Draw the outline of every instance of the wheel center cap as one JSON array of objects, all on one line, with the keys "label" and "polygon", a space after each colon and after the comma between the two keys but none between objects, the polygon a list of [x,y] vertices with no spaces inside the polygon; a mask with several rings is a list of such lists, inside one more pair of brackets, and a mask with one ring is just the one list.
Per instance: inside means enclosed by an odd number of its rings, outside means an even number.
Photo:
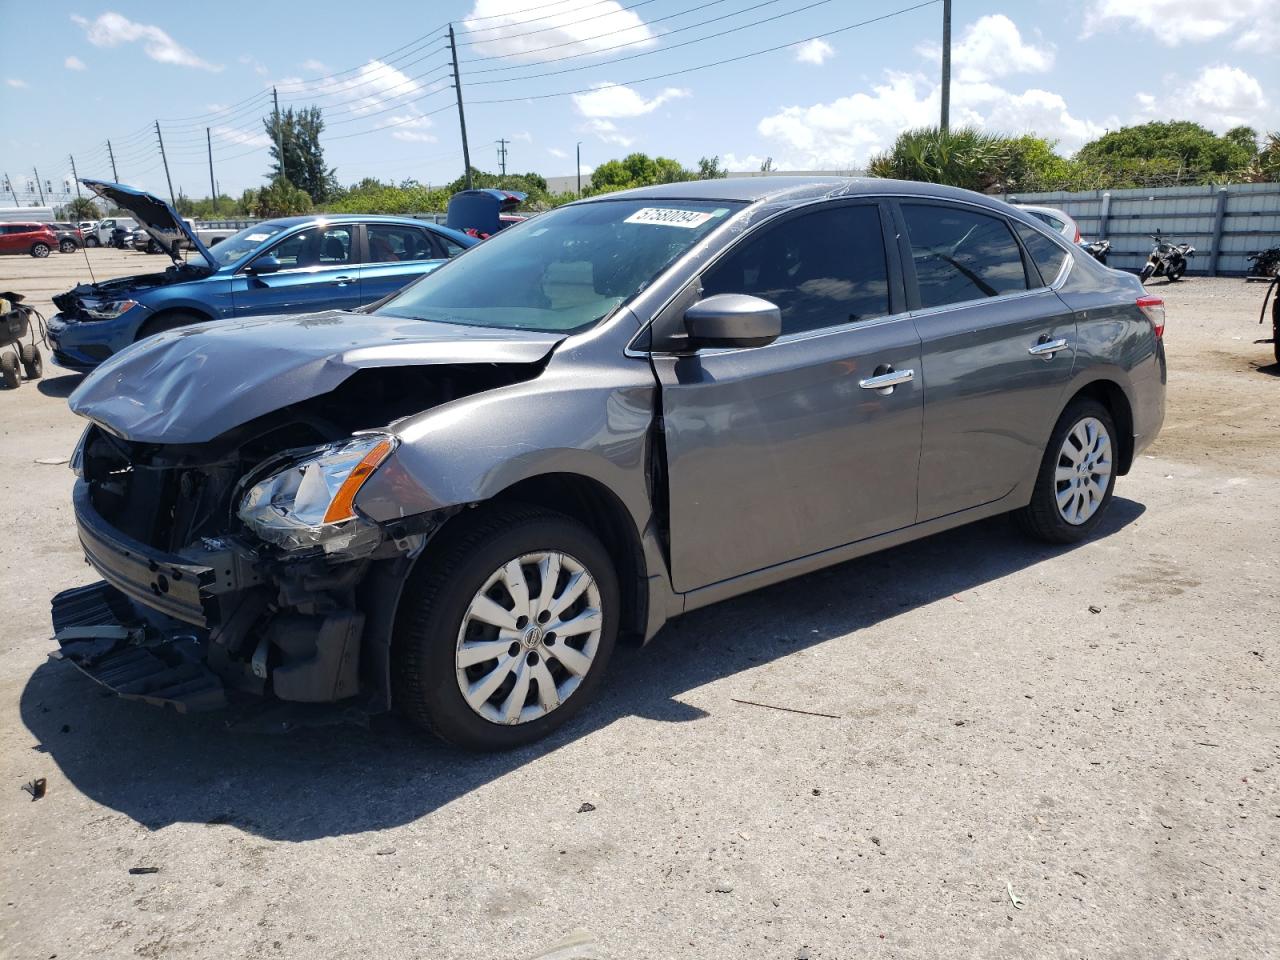
[{"label": "wheel center cap", "polygon": [[532,625],[526,631],[522,638],[522,644],[528,649],[532,649],[537,647],[542,643],[543,637],[543,631],[541,627],[537,625]]}]

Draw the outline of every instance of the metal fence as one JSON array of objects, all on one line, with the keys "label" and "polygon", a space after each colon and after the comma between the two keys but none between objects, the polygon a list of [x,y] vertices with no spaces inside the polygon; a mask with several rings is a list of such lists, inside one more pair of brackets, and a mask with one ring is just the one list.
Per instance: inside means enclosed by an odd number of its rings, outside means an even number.
[{"label": "metal fence", "polygon": [[1108,265],[1122,269],[1139,270],[1154,245],[1150,235],[1157,233],[1177,242],[1189,242],[1197,249],[1187,272],[1209,275],[1245,275],[1248,267],[1247,254],[1280,245],[1280,183],[1146,188],[1105,191],[1028,193],[1005,196],[1009,201],[1057,207],[1072,215],[1086,239],[1103,238],[1113,241]]}]

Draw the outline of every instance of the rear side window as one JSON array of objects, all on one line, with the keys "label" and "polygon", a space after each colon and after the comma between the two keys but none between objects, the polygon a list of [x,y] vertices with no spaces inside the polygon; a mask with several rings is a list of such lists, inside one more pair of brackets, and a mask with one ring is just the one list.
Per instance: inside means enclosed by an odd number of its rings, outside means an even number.
[{"label": "rear side window", "polygon": [[464,251],[466,247],[444,234],[435,234],[438,241],[442,242],[445,248],[446,256],[451,258]]},{"label": "rear side window", "polygon": [[999,218],[963,209],[939,205],[903,204],[902,210],[907,226],[921,304],[925,308],[965,302],[1026,290],[1027,281],[1021,252],[1006,223]]},{"label": "rear side window", "polygon": [[1015,228],[1038,270],[1044,283],[1048,285],[1054,282],[1065,264],[1068,254],[1063,248],[1037,231],[1023,224],[1015,224]]},{"label": "rear side window", "polygon": [[379,263],[428,260],[437,258],[438,254],[430,236],[424,231],[417,228],[383,224],[368,224],[367,231],[370,263]]},{"label": "rear side window", "polygon": [[750,294],[772,302],[781,309],[783,334],[808,331],[886,315],[889,311],[888,276],[882,230],[878,208],[869,204],[831,207],[794,217],[774,226],[767,226],[702,276],[703,296],[725,293]]}]

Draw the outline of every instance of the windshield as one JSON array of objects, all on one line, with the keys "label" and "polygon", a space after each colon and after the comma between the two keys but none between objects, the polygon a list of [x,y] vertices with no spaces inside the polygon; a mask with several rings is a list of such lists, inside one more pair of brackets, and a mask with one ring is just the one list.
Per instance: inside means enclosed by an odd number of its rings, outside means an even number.
[{"label": "windshield", "polygon": [[273,221],[267,221],[242,229],[209,248],[216,267],[231,265],[267,241],[289,229],[291,224]]},{"label": "windshield", "polygon": [[670,264],[728,218],[743,204],[720,201],[610,200],[561,208],[511,227],[477,245],[382,306],[377,314],[469,325],[560,332],[578,331],[593,325],[648,286]]}]

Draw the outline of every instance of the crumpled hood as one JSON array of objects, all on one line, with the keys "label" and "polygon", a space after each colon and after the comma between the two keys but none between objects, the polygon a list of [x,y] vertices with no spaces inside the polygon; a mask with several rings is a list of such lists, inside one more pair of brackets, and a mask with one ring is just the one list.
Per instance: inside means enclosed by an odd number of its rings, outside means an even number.
[{"label": "crumpled hood", "polygon": [[367,367],[487,363],[535,363],[547,356],[564,337],[560,334],[473,327],[335,310],[292,316],[209,322],[150,337],[114,355],[89,374],[68,400],[72,411],[131,441],[172,444],[207,442],[237,426],[281,408],[331,391],[357,371]]}]

